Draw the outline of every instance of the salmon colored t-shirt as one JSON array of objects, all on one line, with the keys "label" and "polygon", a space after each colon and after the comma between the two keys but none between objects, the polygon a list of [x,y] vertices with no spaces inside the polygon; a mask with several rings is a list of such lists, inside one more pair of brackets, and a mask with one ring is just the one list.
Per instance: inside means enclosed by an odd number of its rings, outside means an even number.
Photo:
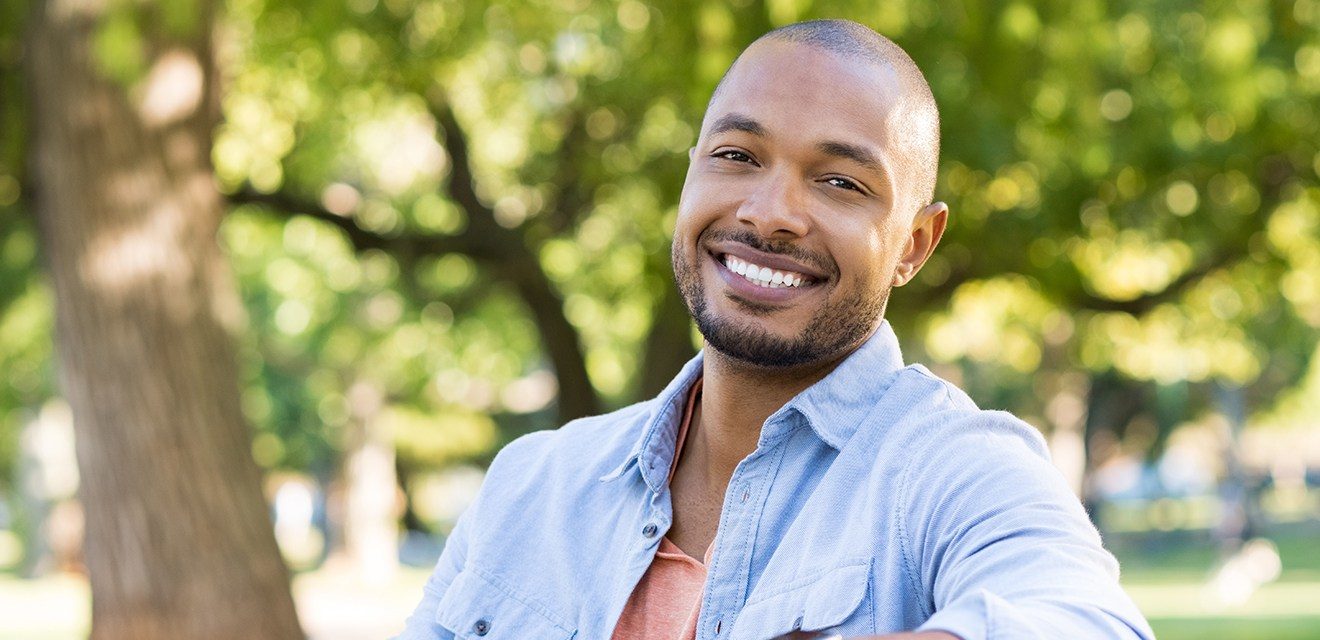
[{"label": "salmon colored t-shirt", "polygon": [[[629,598],[612,635],[613,640],[652,640],[657,639],[694,640],[703,589],[714,544],[708,547],[701,562],[689,556],[666,537],[662,538],[651,564]],[[669,475],[671,481],[678,463],[703,381],[697,379],[689,393],[683,419],[678,432],[674,458]]]}]

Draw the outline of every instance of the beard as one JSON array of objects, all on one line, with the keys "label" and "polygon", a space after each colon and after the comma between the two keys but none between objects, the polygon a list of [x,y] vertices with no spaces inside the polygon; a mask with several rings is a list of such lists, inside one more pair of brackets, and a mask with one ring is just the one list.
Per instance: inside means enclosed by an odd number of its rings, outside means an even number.
[{"label": "beard", "polygon": [[[675,243],[671,256],[676,282],[681,295],[708,346],[726,356],[761,368],[784,369],[828,361],[858,345],[871,334],[883,315],[892,286],[884,286],[877,296],[872,287],[859,286],[838,299],[828,302],[817,311],[800,335],[787,338],[775,335],[759,327],[719,316],[710,309],[698,265],[691,262]],[[749,232],[718,233],[719,239],[736,241],[761,251],[788,255],[805,262],[828,267],[827,273],[838,273],[834,263],[786,243],[771,242]],[[732,299],[738,306],[752,315],[765,316],[773,313],[775,307],[740,299]]]}]

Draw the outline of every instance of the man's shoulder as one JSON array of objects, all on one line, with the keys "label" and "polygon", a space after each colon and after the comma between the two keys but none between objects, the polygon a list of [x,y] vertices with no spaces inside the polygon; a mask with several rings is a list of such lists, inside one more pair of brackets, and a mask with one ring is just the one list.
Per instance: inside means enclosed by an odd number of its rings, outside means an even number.
[{"label": "man's shoulder", "polygon": [[946,452],[961,450],[977,451],[983,453],[1008,452],[1048,458],[1048,450],[1040,431],[1015,415],[1006,411],[982,408],[955,384],[935,374],[923,365],[913,363],[899,372],[887,395],[892,401],[904,404],[903,422],[908,428],[904,429],[909,450],[927,450],[938,448]]},{"label": "man's shoulder", "polygon": [[576,419],[556,429],[539,431],[524,435],[507,444],[495,458],[489,470],[490,476],[498,476],[508,471],[520,476],[526,476],[536,472],[558,476],[571,475],[594,480],[622,461],[635,443],[646,420],[650,417],[655,400],[648,400],[619,409],[610,413]]},{"label": "man's shoulder", "polygon": [[940,504],[980,504],[985,501],[1012,502],[1031,495],[1054,504],[1070,504],[1075,501],[1066,482],[1050,460],[1049,449],[1041,431],[1008,411],[981,408],[953,383],[938,376],[921,365],[904,368],[893,388],[914,402],[885,446],[900,469],[897,482],[902,486],[903,501],[922,513],[937,511]]}]

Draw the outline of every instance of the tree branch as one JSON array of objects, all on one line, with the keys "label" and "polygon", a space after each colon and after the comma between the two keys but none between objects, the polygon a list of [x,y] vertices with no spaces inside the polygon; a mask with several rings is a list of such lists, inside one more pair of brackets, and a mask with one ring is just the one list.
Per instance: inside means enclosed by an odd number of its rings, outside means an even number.
[{"label": "tree branch", "polygon": [[1081,291],[1070,297],[1065,303],[1069,308],[1101,312],[1122,312],[1137,316],[1142,316],[1161,304],[1174,300],[1211,273],[1244,257],[1248,250],[1246,243],[1242,242],[1224,248],[1214,256],[1201,264],[1186,271],[1159,291],[1152,292],[1127,300],[1116,300]]},{"label": "tree branch", "polygon": [[585,118],[580,109],[575,109],[568,115],[569,125],[553,160],[555,169],[552,182],[557,188],[553,205],[544,217],[551,233],[560,233],[570,228],[590,206],[592,191],[581,177],[577,156],[583,151],[588,140],[585,124]]},{"label": "tree branch", "polygon": [[247,187],[230,196],[231,203],[256,204],[281,213],[306,215],[338,227],[346,234],[357,251],[376,249],[389,253],[411,268],[421,256],[462,253],[481,263],[499,278],[511,284],[522,299],[535,321],[543,347],[555,370],[559,385],[558,414],[563,422],[600,412],[599,398],[588,377],[580,334],[564,314],[564,300],[542,268],[537,254],[529,247],[521,229],[509,229],[497,224],[493,209],[478,197],[466,134],[447,105],[439,100],[429,100],[431,113],[444,137],[443,143],[452,161],[448,190],[450,198],[464,210],[468,220],[468,230],[456,236],[406,234],[390,236],[365,229],[350,217],[336,215],[315,202],[286,193],[264,194]]},{"label": "tree branch", "polygon": [[428,103],[432,115],[444,137],[442,142],[451,159],[450,179],[448,187],[449,195],[468,215],[469,225],[477,230],[477,235],[490,235],[508,240],[520,239],[515,233],[497,223],[493,209],[482,201],[476,191],[476,184],[466,134],[447,104],[431,99]]},{"label": "tree branch", "polygon": [[546,274],[535,251],[529,246],[522,227],[509,229],[497,224],[493,209],[478,198],[466,134],[446,102],[434,97],[427,101],[432,115],[444,136],[444,145],[451,158],[449,196],[465,210],[469,223],[468,236],[471,243],[486,243],[497,257],[488,265],[514,285],[534,319],[544,348],[554,367],[559,386],[558,411],[562,421],[595,414],[600,410],[599,398],[587,374],[581,337],[564,313],[564,300]]},{"label": "tree branch", "polygon": [[[1175,299],[1211,274],[1249,256],[1251,238],[1261,229],[1265,216],[1253,215],[1244,217],[1242,222],[1222,237],[1230,238],[1208,259],[1180,275],[1159,291],[1146,294],[1130,300],[1120,301],[1096,296],[1088,292],[1080,291],[1067,299],[1065,303],[1075,308],[1097,311],[1118,311],[1140,316],[1160,305]],[[1297,175],[1294,166],[1283,156],[1267,156],[1260,164],[1258,182],[1261,186],[1261,196],[1257,211],[1271,211],[1283,200],[1284,187]]]},{"label": "tree branch", "polygon": [[263,193],[246,186],[228,197],[229,203],[259,205],[274,213],[286,215],[304,215],[327,223],[344,231],[357,252],[373,249],[381,250],[400,258],[409,258],[410,262],[421,256],[460,253],[482,260],[478,246],[474,246],[465,235],[407,234],[394,237],[369,230],[359,225],[353,218],[332,213],[316,202],[283,192]]}]

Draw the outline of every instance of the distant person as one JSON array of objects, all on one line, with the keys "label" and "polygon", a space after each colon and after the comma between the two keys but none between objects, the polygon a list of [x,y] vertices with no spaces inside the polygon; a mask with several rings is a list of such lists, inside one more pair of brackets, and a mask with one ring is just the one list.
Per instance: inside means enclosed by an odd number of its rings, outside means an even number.
[{"label": "distant person", "polygon": [[979,410],[964,393],[919,365],[906,366],[884,313],[890,290],[910,282],[938,244],[949,216],[946,204],[932,200],[937,170],[940,120],[929,87],[914,63],[898,46],[859,24],[831,19],[790,25],[762,36],[737,58],[708,104],[682,192],[671,254],[677,285],[707,345],[654,400],[521,438],[498,454],[475,503],[458,522],[402,638],[656,639],[764,639],[780,637],[1045,638],[1151,638],[1151,629],[1117,582],[1118,568],[1031,427],[1007,413]]}]

